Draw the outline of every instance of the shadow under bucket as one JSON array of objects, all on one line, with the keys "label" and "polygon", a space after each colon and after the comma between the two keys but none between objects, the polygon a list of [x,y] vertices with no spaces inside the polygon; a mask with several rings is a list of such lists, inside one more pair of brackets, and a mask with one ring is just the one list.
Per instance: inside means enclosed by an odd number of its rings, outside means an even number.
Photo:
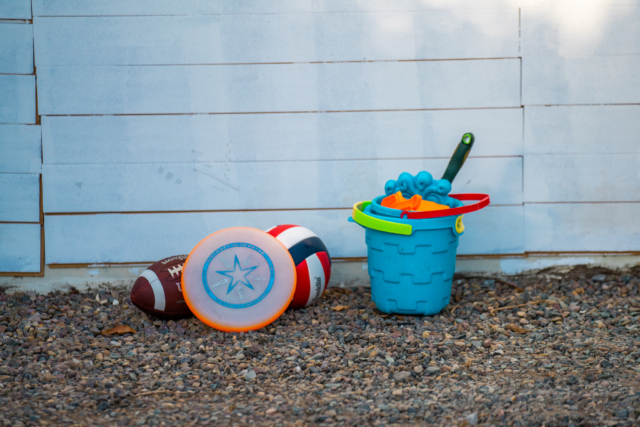
[{"label": "shadow under bucket", "polygon": [[380,312],[412,315],[432,315],[438,313],[449,304],[459,238],[464,232],[462,217],[464,213],[480,209],[489,204],[489,197],[484,194],[450,195],[460,200],[482,200],[478,203],[444,211],[428,212],[409,212],[383,207],[380,203],[384,196],[379,197],[370,202],[362,202],[355,205],[350,220],[366,228],[366,240],[368,255],[368,272],[370,277],[372,298]]}]

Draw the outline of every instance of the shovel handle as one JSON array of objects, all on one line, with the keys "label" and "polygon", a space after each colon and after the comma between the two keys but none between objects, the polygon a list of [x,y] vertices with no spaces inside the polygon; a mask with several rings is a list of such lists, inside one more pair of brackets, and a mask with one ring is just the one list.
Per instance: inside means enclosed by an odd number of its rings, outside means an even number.
[{"label": "shovel handle", "polygon": [[442,178],[452,183],[457,174],[465,162],[473,145],[475,139],[473,133],[465,133],[453,154]]}]

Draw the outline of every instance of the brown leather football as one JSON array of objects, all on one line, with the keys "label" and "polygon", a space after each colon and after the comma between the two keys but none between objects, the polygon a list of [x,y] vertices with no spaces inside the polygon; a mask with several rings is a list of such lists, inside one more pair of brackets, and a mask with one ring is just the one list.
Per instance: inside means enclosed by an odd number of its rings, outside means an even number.
[{"label": "brown leather football", "polygon": [[163,259],[155,263],[146,269],[135,282],[131,291],[131,302],[143,312],[162,319],[181,319],[194,316],[184,299],[181,286],[182,271],[187,255],[180,255]]}]

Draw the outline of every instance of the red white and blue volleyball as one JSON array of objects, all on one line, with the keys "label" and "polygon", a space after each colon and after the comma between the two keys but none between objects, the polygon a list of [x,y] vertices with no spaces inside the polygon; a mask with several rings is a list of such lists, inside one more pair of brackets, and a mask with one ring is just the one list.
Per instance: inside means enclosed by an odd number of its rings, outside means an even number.
[{"label": "red white and blue volleyball", "polygon": [[331,259],[325,245],[317,235],[307,228],[295,225],[287,224],[277,226],[265,231],[277,239],[289,250],[297,269],[297,283],[295,293],[290,307],[296,309],[305,308],[313,303],[322,296],[330,280],[331,268]]}]

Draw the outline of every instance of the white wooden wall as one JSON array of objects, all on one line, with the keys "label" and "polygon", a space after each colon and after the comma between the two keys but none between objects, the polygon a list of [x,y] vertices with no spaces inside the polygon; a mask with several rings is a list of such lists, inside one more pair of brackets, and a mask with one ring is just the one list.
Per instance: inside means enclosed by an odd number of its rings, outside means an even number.
[{"label": "white wooden wall", "polygon": [[524,183],[526,251],[640,251],[640,139],[636,138],[640,125],[640,8],[636,2],[612,2],[603,6],[521,8],[522,100],[525,107]]},{"label": "white wooden wall", "polygon": [[0,0],[0,275],[10,272],[21,274],[32,275],[41,273],[42,233],[40,198],[41,164],[41,133],[40,126],[36,124],[36,84],[34,68],[34,42],[30,0]]},{"label": "white wooden wall", "polygon": [[[154,260],[190,250],[202,237],[223,227],[242,225],[265,228],[281,223],[296,223],[313,229],[323,239],[334,257],[366,257],[363,230],[346,221],[352,204],[382,194],[384,183],[404,171],[428,170],[439,177],[463,132],[473,131],[477,139],[472,155],[454,182],[454,191],[491,193],[492,207],[465,217],[467,229],[458,252],[466,255],[521,254],[529,252],[640,251],[640,145],[637,141],[640,116],[640,1],[462,0],[209,0],[33,0],[33,22],[24,1],[12,0],[0,4],[0,17],[19,20],[16,25],[0,23],[0,37],[10,41],[0,55],[0,123],[36,123],[35,91],[33,57],[37,71],[37,115],[42,127],[42,178],[46,264],[122,263]],[[40,126],[0,125],[0,147],[10,154],[0,160],[0,271],[18,271],[5,242],[24,235],[22,247],[39,256],[39,237],[26,230],[39,222]]]}]

